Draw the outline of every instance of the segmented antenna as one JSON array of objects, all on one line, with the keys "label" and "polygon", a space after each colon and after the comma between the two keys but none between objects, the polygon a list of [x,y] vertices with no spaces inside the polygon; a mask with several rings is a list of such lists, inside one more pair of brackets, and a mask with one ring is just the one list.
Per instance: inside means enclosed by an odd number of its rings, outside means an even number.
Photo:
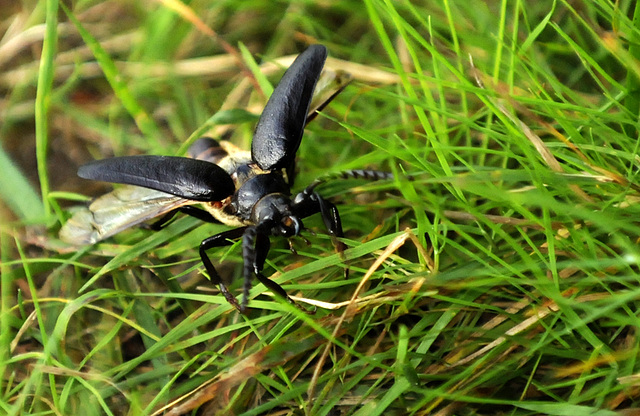
[{"label": "segmented antenna", "polygon": [[350,170],[339,172],[329,173],[314,180],[303,192],[306,194],[312,193],[316,187],[328,181],[336,179],[364,179],[372,181],[385,180],[393,179],[394,177],[393,173],[374,170],[359,170]]}]

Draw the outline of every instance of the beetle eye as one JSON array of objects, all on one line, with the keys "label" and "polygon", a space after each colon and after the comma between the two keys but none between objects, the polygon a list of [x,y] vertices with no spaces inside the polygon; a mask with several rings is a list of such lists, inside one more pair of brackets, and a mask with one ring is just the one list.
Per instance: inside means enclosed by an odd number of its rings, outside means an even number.
[{"label": "beetle eye", "polygon": [[280,227],[280,235],[286,237],[290,237],[299,234],[302,228],[302,223],[297,217],[293,216],[285,216],[282,220]]}]

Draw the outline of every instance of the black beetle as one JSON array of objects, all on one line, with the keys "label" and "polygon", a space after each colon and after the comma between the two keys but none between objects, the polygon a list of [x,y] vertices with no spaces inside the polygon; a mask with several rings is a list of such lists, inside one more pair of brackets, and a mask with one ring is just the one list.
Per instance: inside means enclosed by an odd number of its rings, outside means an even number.
[{"label": "black beetle", "polygon": [[[132,185],[119,188],[97,199],[86,209],[78,211],[60,230],[61,239],[74,244],[91,244],[110,236],[132,225],[166,214],[156,225],[164,224],[177,210],[206,221],[218,222],[237,227],[205,239],[199,249],[201,259],[212,281],[218,286],[228,302],[243,313],[246,308],[252,275],[272,291],[294,304],[282,287],[261,274],[270,245],[269,235],[289,237],[298,236],[304,227],[301,219],[319,212],[339,251],[346,247],[338,240],[343,234],[339,213],[335,205],[321,197],[314,189],[325,179],[317,180],[292,198],[290,190],[293,180],[296,154],[307,122],[316,115],[309,112],[310,104],[327,55],[326,47],[314,44],[300,54],[285,73],[268,101],[256,126],[250,152],[241,150],[227,142],[207,138],[198,140],[190,149],[190,157],[152,156],[126,156],[94,161],[79,168],[78,175],[83,178]],[[242,305],[227,289],[206,253],[208,249],[227,245],[242,236],[244,288]],[[393,178],[390,173],[367,170],[352,170],[334,176],[363,178],[373,180]],[[324,106],[343,89],[343,84],[320,108]],[[204,209],[195,208],[193,204],[200,204]]]}]

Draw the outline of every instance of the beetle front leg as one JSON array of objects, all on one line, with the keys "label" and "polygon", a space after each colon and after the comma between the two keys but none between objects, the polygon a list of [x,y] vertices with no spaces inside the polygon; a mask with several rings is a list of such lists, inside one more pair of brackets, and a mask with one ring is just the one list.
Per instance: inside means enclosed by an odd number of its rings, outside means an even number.
[{"label": "beetle front leg", "polygon": [[326,227],[338,252],[341,253],[346,249],[346,245],[337,239],[344,237],[340,216],[337,207],[332,203],[324,199],[316,192],[309,188],[297,196],[294,204],[297,205],[299,216],[304,217],[309,216],[319,212]]},{"label": "beetle front leg", "polygon": [[[313,186],[312,185],[296,196],[294,203],[294,208],[301,217],[309,216],[319,212],[324,223],[331,237],[337,252],[342,256],[347,247],[339,238],[344,237],[339,211],[335,205],[321,197],[318,193],[313,190]],[[350,272],[348,266],[344,273],[347,279]]]},{"label": "beetle front leg", "polygon": [[242,227],[235,229],[226,231],[208,238],[202,241],[199,248],[199,253],[202,261],[212,282],[218,286],[225,299],[239,311],[243,313],[244,309],[240,305],[235,297],[227,289],[208,256],[206,252],[210,248],[226,246],[232,244],[231,240],[237,239],[243,235],[247,227]]},{"label": "beetle front leg", "polygon": [[337,239],[344,237],[340,216],[337,207],[332,203],[324,199],[316,194],[316,195],[320,209],[320,213],[324,223],[332,239],[337,251],[342,254],[347,247],[343,242]]}]

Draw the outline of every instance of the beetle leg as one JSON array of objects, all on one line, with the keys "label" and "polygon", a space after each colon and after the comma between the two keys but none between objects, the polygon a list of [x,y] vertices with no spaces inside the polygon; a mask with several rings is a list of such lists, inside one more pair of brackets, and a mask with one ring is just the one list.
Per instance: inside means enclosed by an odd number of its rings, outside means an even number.
[{"label": "beetle leg", "polygon": [[301,309],[288,295],[286,291],[277,283],[262,274],[263,269],[270,246],[269,235],[260,232],[254,227],[248,227],[245,232],[243,238],[244,283],[243,293],[243,298],[241,306],[242,310],[245,310],[248,300],[249,292],[251,288],[251,282],[252,274],[255,274],[257,280],[274,293],[287,300],[288,302]]},{"label": "beetle leg", "polygon": [[293,245],[293,243],[291,239],[288,239],[288,243],[290,252],[295,255],[299,254],[297,252],[297,251]]},{"label": "beetle leg", "polygon": [[255,247],[257,232],[256,226],[250,226],[244,231],[242,244],[243,256],[243,297],[240,311],[244,313],[248,302],[248,298],[252,283],[251,281],[252,277],[252,273],[254,269],[257,270],[257,256]]},{"label": "beetle leg", "polygon": [[303,209],[302,216],[308,216],[318,212],[320,213],[323,221],[332,239],[337,251],[341,253],[346,249],[346,245],[337,239],[344,237],[340,216],[337,207],[332,203],[324,199],[316,192],[311,190],[308,193],[305,189],[304,196],[305,201],[299,204]]},{"label": "beetle leg", "polygon": [[248,227],[243,227],[223,232],[208,238],[202,241],[199,248],[199,253],[202,261],[212,282],[217,285],[227,301],[242,313],[243,311],[236,298],[230,293],[217,272],[207,254],[206,255],[206,250],[216,247],[220,247],[233,244],[229,240],[237,239],[243,235]]},{"label": "beetle leg", "polygon": [[[336,250],[342,257],[344,250],[348,247],[338,239],[344,237],[340,216],[337,207],[332,203],[321,197],[314,189],[315,185],[312,184],[294,198],[294,209],[300,217],[306,217],[319,212],[326,227],[331,237]],[[347,278],[350,270],[346,267],[345,272],[345,278]]]},{"label": "beetle leg", "polygon": [[344,237],[341,221],[337,207],[332,203],[322,198],[316,194],[320,210],[321,216],[332,238],[334,245],[339,253],[343,253],[346,248],[346,245],[337,239]]},{"label": "beetle leg", "polygon": [[[320,213],[324,223],[327,228],[337,251],[343,261],[344,261],[344,251],[347,247],[343,242],[337,239],[344,237],[340,216],[337,207],[332,203],[324,199],[315,192],[311,195],[313,195],[317,201],[320,209]],[[344,278],[347,279],[349,275],[349,266],[347,266],[344,271]]]},{"label": "beetle leg", "polygon": [[171,211],[164,215],[158,220],[152,223],[149,227],[154,231],[158,231],[165,227],[173,218],[178,212],[194,217],[202,221],[212,223],[221,223],[216,219],[208,212],[202,209],[198,208],[194,206],[184,206]]}]

